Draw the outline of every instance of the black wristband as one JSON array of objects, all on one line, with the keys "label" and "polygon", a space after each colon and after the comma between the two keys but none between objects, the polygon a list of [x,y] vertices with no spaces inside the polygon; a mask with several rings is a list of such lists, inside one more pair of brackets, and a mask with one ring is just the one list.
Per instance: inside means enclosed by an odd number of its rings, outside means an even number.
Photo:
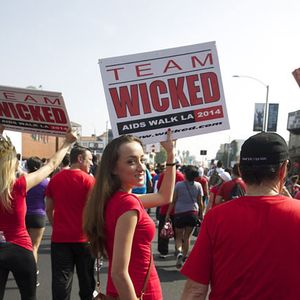
[{"label": "black wristband", "polygon": [[172,163],[166,163],[166,166],[175,166],[176,164],[176,162]]}]

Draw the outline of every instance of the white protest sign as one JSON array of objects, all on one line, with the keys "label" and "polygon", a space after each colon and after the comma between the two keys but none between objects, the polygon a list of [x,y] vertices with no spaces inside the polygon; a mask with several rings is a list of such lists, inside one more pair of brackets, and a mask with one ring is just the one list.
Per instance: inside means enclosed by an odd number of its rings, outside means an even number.
[{"label": "white protest sign", "polygon": [[0,86],[0,124],[4,125],[6,129],[10,130],[25,132],[59,136],[65,135],[65,133],[70,126],[70,122],[61,93],[41,90],[27,89],[3,86]]},{"label": "white protest sign", "polygon": [[156,143],[152,144],[146,144],[145,147],[145,151],[146,153],[150,153],[154,152],[156,153],[160,152],[160,143]]},{"label": "white protest sign", "polygon": [[167,129],[171,127],[173,139],[229,129],[229,125],[215,41],[208,43],[200,44],[164,50],[103,59],[99,60],[100,68],[114,137],[124,134],[134,134],[148,144],[165,140]]}]

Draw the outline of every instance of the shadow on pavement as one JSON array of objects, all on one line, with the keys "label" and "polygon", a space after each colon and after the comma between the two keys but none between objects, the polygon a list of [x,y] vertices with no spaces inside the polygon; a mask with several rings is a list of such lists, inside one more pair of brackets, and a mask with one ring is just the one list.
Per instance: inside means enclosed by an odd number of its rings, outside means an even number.
[{"label": "shadow on pavement", "polygon": [[161,282],[172,282],[186,279],[178,270],[174,270],[174,268],[173,266],[169,266],[166,268],[171,268],[168,270],[165,268],[167,267],[163,267],[157,266],[156,268]]}]

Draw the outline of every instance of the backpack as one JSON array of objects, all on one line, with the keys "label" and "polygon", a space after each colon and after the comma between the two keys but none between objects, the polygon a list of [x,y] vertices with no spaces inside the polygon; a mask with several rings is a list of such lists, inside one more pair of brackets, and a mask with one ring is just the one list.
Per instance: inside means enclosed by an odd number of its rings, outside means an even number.
[{"label": "backpack", "polygon": [[232,189],[230,193],[230,199],[229,197],[230,201],[232,199],[238,198],[245,195],[245,191],[242,189],[241,185],[237,182]]}]

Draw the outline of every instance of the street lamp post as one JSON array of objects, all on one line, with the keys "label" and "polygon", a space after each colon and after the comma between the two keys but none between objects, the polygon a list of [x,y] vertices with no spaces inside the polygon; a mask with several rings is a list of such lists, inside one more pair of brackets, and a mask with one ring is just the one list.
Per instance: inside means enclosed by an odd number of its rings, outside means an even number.
[{"label": "street lamp post", "polygon": [[263,130],[264,131],[266,132],[267,131],[267,127],[268,111],[268,105],[269,89],[269,85],[266,84],[262,81],[254,77],[245,75],[233,75],[233,77],[238,78],[249,78],[258,82],[263,85],[266,89],[266,95],[264,111],[264,115]]}]

